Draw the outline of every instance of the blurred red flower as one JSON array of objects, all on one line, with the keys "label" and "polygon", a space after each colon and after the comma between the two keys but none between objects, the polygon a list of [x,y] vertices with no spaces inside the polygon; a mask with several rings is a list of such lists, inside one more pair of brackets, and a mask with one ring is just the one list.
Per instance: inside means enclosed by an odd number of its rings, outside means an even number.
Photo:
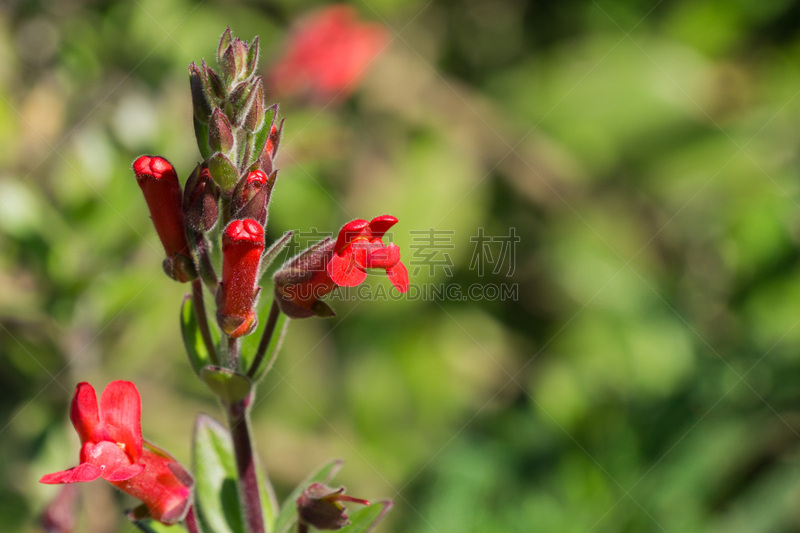
[{"label": "blurred red flower", "polygon": [[382,50],[388,41],[387,31],[382,25],[360,21],[355,10],[348,5],[335,5],[319,11],[302,20],[290,36],[285,55],[276,62],[268,77],[272,92],[279,95],[291,95],[318,100],[332,100],[343,99],[353,92],[367,71],[370,64]]}]

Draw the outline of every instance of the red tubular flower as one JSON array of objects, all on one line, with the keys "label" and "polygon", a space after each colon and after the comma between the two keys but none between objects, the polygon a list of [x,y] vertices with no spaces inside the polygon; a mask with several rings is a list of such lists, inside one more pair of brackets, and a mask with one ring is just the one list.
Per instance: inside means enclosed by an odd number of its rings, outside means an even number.
[{"label": "red tubular flower", "polygon": [[132,496],[143,501],[150,517],[165,524],[173,524],[181,521],[190,505],[191,479],[182,466],[166,453],[143,440],[140,425],[141,403],[138,391],[133,383],[125,381],[113,381],[104,390],[98,403],[95,390],[89,383],[83,382],[77,385],[70,412],[70,418],[81,440],[80,464],[71,469],[46,475],[39,482],[46,484],[70,483],[91,481],[101,477]]},{"label": "red tubular flower", "polygon": [[181,282],[190,281],[197,277],[190,255],[182,207],[182,196],[181,189],[175,169],[166,159],[157,156],[153,157],[145,155],[135,160],[133,167],[137,181],[142,190],[154,224],[167,256],[164,267],[168,275]]},{"label": "red tubular flower", "polygon": [[261,256],[264,249],[264,231],[262,225],[253,219],[233,220],[224,230],[222,238],[223,266],[222,280],[218,295],[218,321],[225,333],[234,338],[250,333],[256,326],[256,317],[253,309],[259,289],[257,286]]},{"label": "red tubular flower", "polygon": [[381,239],[391,226],[397,223],[397,218],[389,215],[383,215],[368,221],[361,219],[355,220],[347,224],[341,229],[336,242],[333,255],[327,265],[327,273],[337,285],[350,287],[358,285],[366,279],[366,268],[375,268],[384,269],[393,285],[401,293],[407,293],[409,284],[407,269],[400,260],[400,249],[394,244],[385,245]]},{"label": "red tubular flower", "polygon": [[380,52],[387,41],[387,32],[381,25],[362,22],[358,20],[356,11],[348,5],[335,5],[321,10],[303,21],[290,38],[285,55],[273,68],[269,77],[273,92],[284,94],[299,94],[318,99],[343,98],[352,92],[366,72],[369,65]]}]

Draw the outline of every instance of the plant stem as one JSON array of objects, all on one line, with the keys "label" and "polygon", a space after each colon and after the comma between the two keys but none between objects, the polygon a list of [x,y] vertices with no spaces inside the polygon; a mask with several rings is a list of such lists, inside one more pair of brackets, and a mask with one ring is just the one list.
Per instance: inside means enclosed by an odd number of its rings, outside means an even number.
[{"label": "plant stem", "polygon": [[205,237],[202,233],[191,231],[194,244],[194,249],[198,263],[197,265],[198,273],[212,294],[216,292],[219,283],[218,278],[209,255],[209,244]]},{"label": "plant stem", "polygon": [[189,508],[189,509],[184,521],[188,533],[199,533],[199,529],[196,522],[195,513],[193,506]]},{"label": "plant stem", "polygon": [[206,312],[204,303],[203,288],[201,280],[199,278],[192,281],[192,300],[196,316],[202,337],[210,356],[212,364],[219,366],[219,359],[211,335]]},{"label": "plant stem", "polygon": [[227,365],[230,370],[237,371],[239,355],[239,348],[240,346],[238,338],[228,337],[228,352]]},{"label": "plant stem", "polygon": [[[275,298],[272,303],[269,315],[253,361],[251,366],[247,373],[248,377],[253,379],[264,357],[273,335],[280,313],[280,309]],[[274,361],[274,354],[268,366],[267,371]]]},{"label": "plant stem", "polygon": [[253,452],[252,443],[247,415],[246,399],[228,406],[228,421],[234,447],[237,467],[238,489],[248,533],[264,533],[264,526],[262,508],[259,491],[255,457]]},{"label": "plant stem", "polygon": [[297,533],[306,533],[309,531],[308,526],[305,522],[299,521],[298,520],[297,527]]}]

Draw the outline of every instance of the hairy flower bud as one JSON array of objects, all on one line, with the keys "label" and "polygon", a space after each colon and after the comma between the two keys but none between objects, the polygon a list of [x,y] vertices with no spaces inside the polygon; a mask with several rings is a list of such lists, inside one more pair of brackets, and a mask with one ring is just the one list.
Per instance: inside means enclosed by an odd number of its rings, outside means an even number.
[{"label": "hairy flower bud", "polygon": [[334,240],[327,238],[305,250],[282,266],[274,276],[275,298],[284,313],[291,318],[305,318],[313,316],[324,317],[329,317],[334,315],[333,311],[320,298],[334,290],[337,286],[329,276],[326,269],[327,265],[334,253]]},{"label": "hairy flower bud", "polygon": [[236,338],[250,333],[255,327],[257,322],[254,307],[259,290],[257,286],[261,255],[264,249],[264,231],[262,225],[253,219],[233,220],[223,231],[222,242],[223,264],[222,282],[217,294],[218,311],[217,318],[220,326],[227,335]]},{"label": "hairy flower bud", "polygon": [[211,104],[207,95],[206,83],[203,78],[204,74],[196,64],[192,62],[189,67],[190,79],[190,87],[193,106],[193,111],[196,119],[202,123],[207,123],[212,112]]},{"label": "hairy flower bud", "polygon": [[231,211],[237,219],[251,218],[259,222],[262,226],[266,226],[270,197],[277,175],[277,170],[268,176],[261,170],[253,170],[241,180],[234,191],[231,206]]},{"label": "hairy flower bud", "polygon": [[298,512],[298,520],[302,523],[310,525],[321,530],[339,530],[350,523],[341,502],[352,502],[364,505],[369,505],[369,501],[355,498],[344,494],[345,488],[333,489],[319,483],[313,483],[303,491],[296,501]]},{"label": "hairy flower bud", "polygon": [[182,194],[177,175],[172,165],[165,158],[143,155],[132,164],[138,183],[143,192],[155,227],[167,256],[164,262],[165,272],[179,282],[191,281],[197,277],[189,249],[182,208]]},{"label": "hairy flower bud", "polygon": [[209,145],[212,151],[217,152],[221,152],[231,156],[235,143],[234,134],[230,123],[228,119],[220,109],[214,109],[209,121]]},{"label": "hairy flower bud", "polygon": [[218,209],[219,189],[213,181],[208,168],[197,166],[186,182],[183,201],[183,207],[187,225],[196,231],[201,233],[210,231],[216,223],[218,216]]}]

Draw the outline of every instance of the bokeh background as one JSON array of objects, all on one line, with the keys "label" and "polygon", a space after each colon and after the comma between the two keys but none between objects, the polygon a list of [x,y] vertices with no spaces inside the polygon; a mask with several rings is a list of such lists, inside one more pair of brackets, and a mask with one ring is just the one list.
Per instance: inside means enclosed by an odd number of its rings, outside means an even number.
[{"label": "bokeh background", "polygon": [[[521,0],[359,0],[352,3],[361,18],[386,27],[386,43],[353,90],[336,98],[280,97],[286,124],[268,233],[272,239],[286,230],[334,232],[346,221],[390,212],[401,219],[394,234],[417,287],[451,286],[448,297],[391,299],[385,276],[368,277],[374,293],[359,301],[333,300],[337,318],[293,322],[275,370],[263,383],[252,416],[262,460],[282,496],[311,469],[335,457],[347,461],[339,479],[354,496],[392,498],[396,505],[379,532],[800,532],[800,127],[800,1],[671,0],[526,2]],[[75,383],[86,379],[100,388],[113,379],[133,379],[142,391],[144,435],[189,464],[192,420],[198,411],[222,414],[188,367],[178,333],[178,310],[185,288],[161,274],[162,251],[129,165],[141,153],[164,154],[184,177],[199,159],[192,131],[186,64],[212,57],[226,24],[245,40],[260,34],[264,73],[283,55],[292,23],[322,3],[306,1],[3,0],[0,13],[0,530],[38,531],[37,518],[57,489],[36,483],[41,475],[75,464],[79,445],[66,414]],[[131,503],[102,482],[82,486],[80,531],[132,532],[117,510]],[[511,287],[505,295],[485,287]]]}]

